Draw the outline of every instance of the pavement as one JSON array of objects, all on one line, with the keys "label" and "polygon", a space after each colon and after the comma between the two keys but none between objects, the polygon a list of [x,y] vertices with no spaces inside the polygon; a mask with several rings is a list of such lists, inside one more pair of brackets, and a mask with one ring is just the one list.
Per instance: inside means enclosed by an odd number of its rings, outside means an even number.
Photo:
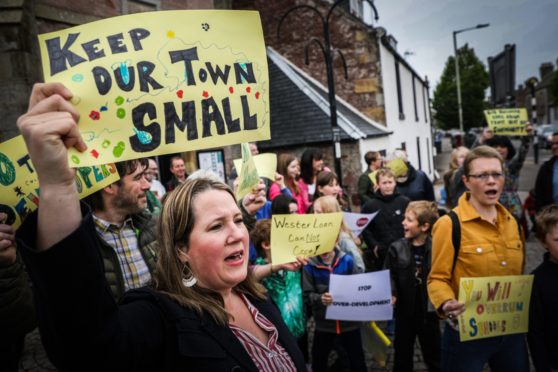
[{"label": "pavement", "polygon": [[[40,343],[40,336],[37,329],[26,336],[25,349],[20,362],[20,372],[32,372],[57,371],[49,361],[43,348]],[[522,200],[527,196],[528,192],[534,185],[539,166],[551,156],[550,150],[541,150],[539,154],[539,164],[534,164],[533,151],[531,148],[522,169],[519,184],[519,193]],[[526,262],[525,273],[531,273],[542,261],[542,256],[545,251],[531,233],[526,242]],[[448,139],[444,137],[442,152],[435,157],[435,167],[441,177],[448,168],[451,152],[451,147]],[[389,347],[387,353],[387,363],[385,367],[378,365],[369,354],[365,359],[369,372],[383,372],[392,370],[393,364],[393,348]],[[423,362],[419,346],[417,341],[415,349],[414,362],[414,371],[421,372],[428,370]],[[435,182],[436,192],[439,198],[439,191],[443,185],[440,179]],[[388,337],[393,341],[393,336]],[[489,371],[488,366],[484,370]],[[534,371],[532,365],[530,370]],[[333,355],[332,360],[336,359]]]}]

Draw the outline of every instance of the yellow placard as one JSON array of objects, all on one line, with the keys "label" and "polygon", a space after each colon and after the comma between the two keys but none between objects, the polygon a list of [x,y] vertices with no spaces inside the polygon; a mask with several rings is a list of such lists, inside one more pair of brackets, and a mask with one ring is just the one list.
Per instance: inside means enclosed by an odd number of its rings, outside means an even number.
[{"label": "yellow placard", "polygon": [[79,129],[89,148],[84,154],[71,149],[69,153],[70,164],[75,167],[95,165],[150,156],[216,147],[270,138],[269,101],[269,80],[265,47],[259,13],[253,11],[190,10],[142,13],[106,19],[51,33],[39,35],[42,64],[46,82],[62,82],[74,93],[72,102],[80,113]]},{"label": "yellow placard", "polygon": [[528,324],[529,304],[534,275],[519,275],[517,276],[502,276],[475,278],[460,278],[459,302],[465,303],[465,311],[459,318],[459,326],[460,340],[465,341],[518,333],[524,333],[528,331]]},{"label": "yellow placard", "polygon": [[377,175],[378,171],[376,170],[368,174],[368,176],[373,185],[373,186],[377,186]]},{"label": "yellow placard", "polygon": [[526,128],[526,123],[528,120],[526,108],[508,108],[506,109],[500,109],[484,110],[484,114],[489,127],[493,130],[494,134],[498,135],[521,136],[527,135]]},{"label": "yellow placard", "polygon": [[343,217],[343,213],[326,213],[322,214],[311,214],[301,215],[297,214],[281,215],[272,215],[271,242],[271,255],[273,264],[279,264],[292,262],[296,261],[296,256],[310,257],[319,255],[332,250],[336,243],[340,230]]},{"label": "yellow placard", "polygon": [[[273,181],[275,180],[275,176],[277,165],[277,155],[272,153],[265,153],[253,156],[256,168],[260,177],[264,177],[269,179]],[[237,172],[240,172],[242,167],[242,159],[234,159],[233,162]]]},{"label": "yellow placard", "polygon": [[255,164],[254,159],[251,153],[248,143],[242,143],[241,146],[242,159],[241,170],[239,178],[239,183],[238,188],[236,192],[236,196],[238,200],[242,199],[246,195],[249,193],[259,184],[260,180]]},{"label": "yellow placard", "polygon": [[[0,212],[6,213],[8,217],[4,223],[11,225],[16,229],[20,226],[26,216],[37,208],[39,201],[39,181],[22,136],[18,136],[0,144]],[[119,180],[119,176],[115,166],[113,163],[106,165],[76,168],[76,183],[81,199],[110,184]]]},{"label": "yellow placard", "polygon": [[406,163],[402,159],[398,158],[391,161],[387,164],[387,168],[389,168],[393,173],[396,178],[405,176],[406,175],[408,171],[408,167]]}]

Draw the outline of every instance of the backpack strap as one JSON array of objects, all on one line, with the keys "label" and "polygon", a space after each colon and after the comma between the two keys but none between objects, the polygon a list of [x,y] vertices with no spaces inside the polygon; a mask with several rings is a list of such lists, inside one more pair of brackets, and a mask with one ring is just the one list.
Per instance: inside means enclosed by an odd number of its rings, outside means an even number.
[{"label": "backpack strap", "polygon": [[452,242],[454,249],[454,255],[451,273],[453,274],[455,268],[460,247],[461,239],[461,229],[460,222],[456,213],[452,209],[448,214],[452,222]]}]

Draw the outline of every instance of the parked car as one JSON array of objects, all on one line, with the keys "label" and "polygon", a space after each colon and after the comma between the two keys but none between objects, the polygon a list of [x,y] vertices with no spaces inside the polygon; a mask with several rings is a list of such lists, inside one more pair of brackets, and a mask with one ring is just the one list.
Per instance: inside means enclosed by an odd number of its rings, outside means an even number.
[{"label": "parked car", "polygon": [[539,147],[547,149],[551,148],[552,134],[558,132],[558,124],[550,124],[548,125],[544,125],[544,127],[542,130],[540,129],[542,126],[538,128],[537,129],[537,134],[539,138]]}]

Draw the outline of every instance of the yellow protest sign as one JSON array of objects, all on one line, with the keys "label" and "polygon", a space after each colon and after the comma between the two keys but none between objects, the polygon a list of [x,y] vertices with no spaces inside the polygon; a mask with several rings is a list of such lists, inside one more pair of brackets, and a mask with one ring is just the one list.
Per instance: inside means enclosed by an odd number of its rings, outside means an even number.
[{"label": "yellow protest sign", "polygon": [[498,135],[521,136],[527,135],[525,125],[527,121],[527,112],[525,108],[509,108],[505,109],[500,109],[484,110],[484,114],[489,127],[493,130],[494,134]]},{"label": "yellow protest sign", "polygon": [[268,67],[261,23],[258,11],[191,10],[143,13],[110,18],[51,33],[39,35],[42,64],[46,82],[62,82],[74,93],[72,102],[81,114],[79,128],[89,149],[84,154],[71,149],[69,154],[70,164],[75,167],[95,165],[156,155],[219,147],[244,142],[270,139]]},{"label": "yellow protest sign", "polygon": [[[253,156],[256,168],[260,177],[264,177],[271,180],[275,180],[275,176],[277,165],[277,155],[272,153],[267,153],[263,154],[260,154]],[[237,172],[240,172],[242,167],[242,159],[234,159],[233,162]]]},{"label": "yellow protest sign", "polygon": [[459,302],[465,303],[465,311],[459,318],[459,326],[460,340],[465,341],[517,333],[524,333],[528,331],[528,324],[529,304],[534,275],[519,275],[517,276],[503,276],[472,278],[460,278]]},{"label": "yellow protest sign", "polygon": [[242,199],[246,195],[249,193],[259,184],[260,180],[255,164],[254,159],[251,153],[248,143],[242,143],[241,146],[242,159],[241,170],[239,178],[239,183],[238,188],[236,192],[236,196],[238,200]]},{"label": "yellow protest sign", "polygon": [[378,171],[376,170],[368,174],[368,176],[373,185],[373,186],[377,186],[377,175]]},{"label": "yellow protest sign", "polygon": [[[0,144],[0,212],[6,213],[8,217],[4,223],[11,225],[16,229],[22,223],[26,216],[38,207],[39,199],[39,182],[22,136],[18,136]],[[86,196],[120,179],[114,163],[100,166],[83,167],[76,169],[76,184],[81,198]]]},{"label": "yellow protest sign", "polygon": [[406,163],[402,159],[398,158],[391,161],[387,164],[387,168],[389,168],[393,173],[396,178],[405,176],[406,175],[408,171],[408,167]]},{"label": "yellow protest sign", "polygon": [[297,256],[309,257],[316,256],[329,251],[333,249],[337,240],[340,230],[343,217],[343,213],[326,213],[322,214],[311,214],[301,215],[297,214],[281,215],[272,215],[271,242],[271,254],[273,264],[278,264],[287,263],[295,261]]}]

